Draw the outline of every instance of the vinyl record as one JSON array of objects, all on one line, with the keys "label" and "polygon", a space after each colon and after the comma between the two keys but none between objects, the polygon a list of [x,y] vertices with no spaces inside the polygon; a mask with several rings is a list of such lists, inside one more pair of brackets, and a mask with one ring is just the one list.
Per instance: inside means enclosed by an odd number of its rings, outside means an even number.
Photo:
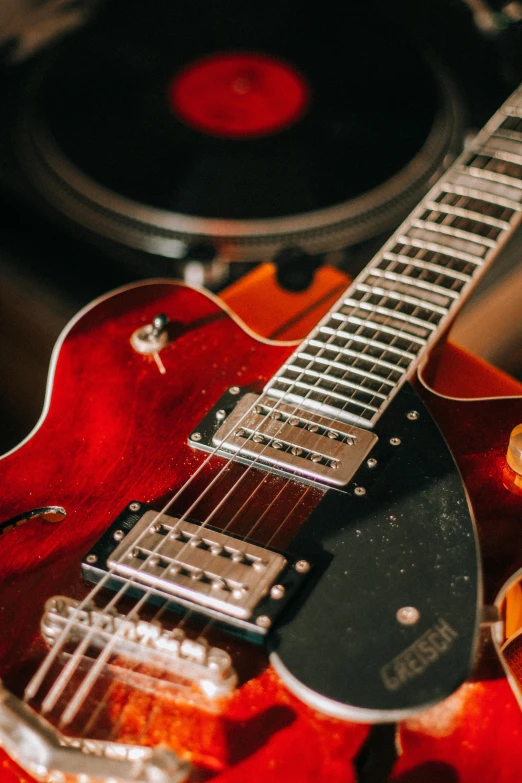
[{"label": "vinyl record", "polygon": [[84,226],[126,244],[173,257],[183,256],[189,243],[208,239],[226,259],[267,258],[289,243],[314,251],[337,248],[383,231],[411,207],[456,147],[457,123],[451,86],[410,42],[365,3],[241,2],[235,0],[143,3],[127,0],[104,5],[92,24],[65,40],[55,51],[31,88],[23,128],[23,160],[30,176],[53,204]]}]

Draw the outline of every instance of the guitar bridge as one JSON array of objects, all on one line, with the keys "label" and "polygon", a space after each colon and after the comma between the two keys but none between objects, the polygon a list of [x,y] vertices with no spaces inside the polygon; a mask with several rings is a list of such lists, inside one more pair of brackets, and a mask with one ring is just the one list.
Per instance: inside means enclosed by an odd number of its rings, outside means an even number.
[{"label": "guitar bridge", "polygon": [[[124,585],[129,595],[147,595],[153,603],[168,603],[193,610],[217,619],[222,623],[254,632],[256,636],[266,634],[276,617],[296,592],[310,568],[307,562],[202,525],[158,512],[134,502],[109,529],[83,560],[84,575],[91,580],[108,579],[107,585],[119,590]],[[140,514],[131,513],[138,507]]]}]

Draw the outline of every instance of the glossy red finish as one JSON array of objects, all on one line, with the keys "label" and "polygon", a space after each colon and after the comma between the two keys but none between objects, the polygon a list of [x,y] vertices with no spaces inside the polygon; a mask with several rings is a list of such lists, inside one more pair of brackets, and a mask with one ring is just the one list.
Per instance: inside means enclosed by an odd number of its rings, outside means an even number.
[{"label": "glossy red finish", "polygon": [[[88,590],[79,576],[79,559],[130,501],[137,499],[161,507],[207,457],[187,446],[187,438],[206,412],[231,385],[261,387],[291,352],[291,347],[263,344],[245,332],[212,298],[174,283],[152,283],[127,289],[104,300],[85,312],[69,331],[58,355],[49,409],[40,427],[25,444],[1,460],[2,490],[0,522],[35,507],[61,505],[68,516],[56,525],[36,519],[3,535],[0,569],[0,673],[7,686],[19,693],[45,650],[37,630],[45,598],[59,593],[80,597]],[[130,741],[167,742],[193,761],[205,778],[216,774],[224,781],[352,781],[352,759],[367,735],[368,727],[343,723],[314,713],[287,692],[257,647],[223,636],[219,643],[231,650],[242,682],[222,716],[217,718],[199,710],[122,687],[109,690],[109,715],[118,738]],[[230,510],[242,507],[241,522],[231,529],[246,534],[260,517],[260,511],[278,497],[269,516],[258,525],[252,538],[281,547],[320,497],[320,492],[302,487],[285,488],[284,480],[251,471],[223,518],[211,520],[221,528],[230,521]],[[153,357],[137,354],[128,342],[133,332],[161,311],[170,316],[172,341],[160,354],[166,372],[161,374]],[[245,468],[236,464],[216,486],[206,502],[198,504],[193,516],[202,520]],[[188,507],[224,463],[215,459],[174,506],[178,510]],[[17,766],[4,758],[5,780],[17,779]],[[299,500],[298,513],[289,513]]]},{"label": "glossy red finish", "polygon": [[[37,519],[1,536],[3,557],[0,566],[0,674],[11,689],[19,693],[44,651],[37,629],[45,598],[61,592],[79,598],[88,590],[78,575],[81,556],[132,499],[162,505],[206,458],[186,445],[187,437],[218,398],[231,385],[262,387],[291,351],[290,347],[263,344],[240,328],[212,298],[171,282],[139,285],[108,298],[83,314],[70,330],[59,352],[49,409],[38,431],[21,447],[1,460],[2,490],[0,522],[37,506],[60,505],[67,510],[65,521],[54,524]],[[219,643],[231,650],[240,675],[240,686],[220,717],[171,700],[117,685],[109,690],[110,716],[121,740],[169,744],[194,761],[196,779],[214,778],[225,783],[259,782],[348,783],[355,780],[352,763],[368,734],[368,726],[344,723],[315,713],[288,693],[257,647],[221,637]],[[399,727],[400,756],[389,778],[395,782],[425,783],[486,780],[515,783],[522,764],[522,716],[501,669],[480,661],[474,679],[441,705]],[[423,392],[451,445],[475,510],[484,563],[486,601],[492,601],[503,584],[522,563],[522,495],[505,488],[504,456],[510,429],[522,420],[522,400],[458,401]],[[319,498],[319,492],[301,488],[285,489],[283,480],[251,472],[232,508],[242,508],[241,522],[233,530],[246,534],[263,508],[277,496],[274,513],[255,529],[255,538],[282,546]],[[160,353],[166,372],[161,374],[153,358],[136,354],[129,342],[132,332],[162,311],[170,316],[172,342]],[[215,459],[176,504],[176,510],[187,508],[221,465]],[[205,502],[198,505],[196,516],[205,517],[244,469],[237,465]],[[4,755],[0,759],[0,781],[8,783],[29,778]],[[299,500],[299,513],[288,514]],[[285,530],[274,535],[286,518]],[[224,526],[230,519],[212,520]]]}]

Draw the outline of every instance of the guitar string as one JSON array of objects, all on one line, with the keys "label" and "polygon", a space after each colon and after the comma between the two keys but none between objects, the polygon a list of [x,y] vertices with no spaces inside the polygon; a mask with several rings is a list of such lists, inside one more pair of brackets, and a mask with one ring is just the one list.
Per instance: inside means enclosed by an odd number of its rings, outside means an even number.
[{"label": "guitar string", "polygon": [[[380,388],[382,388],[382,384],[383,385],[382,383]],[[338,385],[337,383],[336,386]],[[337,355],[339,355],[338,353]],[[392,342],[393,342],[393,341],[392,340]],[[416,364],[416,363],[415,362],[415,364]],[[374,366],[375,366],[375,365],[374,364]],[[415,366],[415,365],[414,364],[414,366]],[[319,378],[319,380],[320,380],[320,379]],[[335,387],[334,386],[334,388],[335,388]]]},{"label": "guitar string", "polygon": [[[67,719],[70,714],[70,710],[64,714],[64,720],[68,720]],[[93,679],[92,675],[91,677],[87,678],[86,680],[86,684],[90,683]],[[108,655],[109,651],[107,649],[106,652],[105,656],[102,657],[106,658],[108,657]],[[73,706],[76,706],[75,705],[78,700],[77,698],[73,703],[72,707]],[[390,344],[393,344],[395,338],[391,338],[393,339],[390,342]],[[380,387],[378,388],[382,388],[384,384],[381,383]],[[79,695],[80,697],[83,693],[83,690],[82,690]],[[400,309],[400,301],[398,304],[398,305]],[[100,666],[99,668],[101,668],[101,663]],[[320,380],[322,379],[317,379]]]},{"label": "guitar string", "polygon": [[[74,718],[75,711],[78,705],[82,701],[85,696],[86,691],[90,690],[90,685],[96,677],[94,671],[87,676],[84,682],[80,688],[77,692],[72,702],[64,712],[62,720],[66,723],[70,721],[72,715]],[[108,645],[105,649],[103,653],[97,661],[95,668],[100,673],[104,664],[108,659],[110,655],[111,650],[114,645]],[[237,486],[238,482],[236,483],[222,500],[219,505],[220,505],[225,501],[232,491],[234,491]],[[389,344],[389,345],[393,345],[393,343],[398,336],[393,336]],[[208,524],[209,519],[208,516],[203,524]],[[184,516],[187,517],[191,511],[185,512]],[[419,305],[414,309],[414,313],[419,309],[420,305]],[[383,388],[384,383],[380,383],[379,389]],[[351,340],[344,344],[351,344],[352,340]],[[400,309],[400,299],[397,304]],[[414,341],[414,339],[411,339],[410,346]],[[316,383],[316,386],[321,379],[320,377]],[[334,389],[339,385],[340,384],[335,384]],[[347,374],[347,370],[343,375],[343,377]],[[354,390],[352,396],[357,392]],[[196,504],[199,502],[199,498],[197,499]],[[380,330],[376,333],[380,335]],[[434,313],[430,315],[430,319],[431,318]],[[286,484],[290,483],[288,479]],[[263,483],[264,479],[259,483]],[[299,502],[303,502],[301,498]],[[393,319],[393,316],[388,317]],[[347,402],[346,404],[342,407],[346,407]],[[372,400],[376,398],[373,396]],[[326,399],[329,399],[328,395]],[[356,334],[358,330],[354,333]],[[339,356],[339,353],[336,355]],[[375,367],[375,364],[372,366]]]},{"label": "guitar string", "polygon": [[[291,508],[285,518],[281,521],[279,526],[274,532],[266,544],[269,547],[272,540],[276,536],[280,529],[284,527],[288,519],[294,511]],[[269,511],[274,502],[276,501],[285,487],[282,487],[279,493],[275,497],[255,525],[257,525]],[[166,609],[167,599],[164,604],[153,617],[153,621],[158,621],[161,616]],[[209,628],[212,626],[213,621],[211,619],[199,634],[198,639],[204,637]],[[311,491],[312,487],[306,487],[304,495],[300,498],[299,502],[302,503],[307,492]],[[186,614],[182,619],[181,623],[175,627],[180,628],[190,615]],[[417,305],[411,314],[413,318],[421,306]],[[236,512],[235,516],[240,515],[245,504]],[[117,732],[117,727],[110,733],[113,737]],[[423,270],[420,279],[424,279],[424,276],[427,270]],[[146,735],[146,731],[141,733],[140,740]],[[436,280],[442,279],[442,274],[439,273]],[[401,303],[399,300],[396,304],[399,309]],[[249,536],[251,536],[253,528],[249,532]],[[429,318],[436,314],[432,313]],[[86,727],[85,731],[89,731]],[[245,503],[249,501],[247,499]],[[109,694],[108,692],[107,699]]]},{"label": "guitar string", "polygon": [[[443,278],[447,275],[443,272],[438,271],[435,280],[430,281],[436,285],[439,283],[443,282]],[[419,260],[423,258],[427,251],[419,248],[420,249],[416,251],[415,260]],[[451,275],[449,275],[449,279],[451,283],[449,287],[450,288],[446,287],[446,291],[453,291],[455,284],[459,281],[454,278],[451,282]],[[417,279],[424,280],[429,270],[425,267],[421,272]],[[410,314],[410,316],[414,317],[419,309],[423,309],[421,305],[417,305],[414,309]],[[397,306],[393,312],[401,312],[400,308],[401,306],[401,301],[399,300],[396,304]],[[431,318],[436,314],[434,310],[430,315],[426,323],[431,323]],[[452,268],[451,263],[456,259],[449,257],[450,264],[448,266],[449,270],[453,269]],[[162,608],[155,617],[155,619],[163,612]],[[271,538],[265,546],[269,546],[272,539]],[[284,525],[286,519],[281,523],[280,528]],[[391,262],[396,266],[397,260]],[[381,296],[381,304],[384,304],[384,301]],[[206,629],[204,629],[200,637],[203,635]],[[467,275],[471,281],[472,276]],[[411,263],[409,266],[410,270],[412,268]],[[347,374],[344,372],[343,377]],[[182,619],[186,620],[187,616]],[[210,621],[209,626],[213,623]],[[464,284],[465,281],[460,281]],[[302,497],[299,501],[302,502]],[[277,531],[273,534],[276,535]],[[380,389],[383,385],[382,383]]]},{"label": "guitar string", "polygon": [[[308,366],[304,368],[303,367],[303,372],[300,374],[302,378],[302,376],[311,364],[313,364],[313,362],[309,362]],[[380,384],[379,389],[382,389],[384,385],[382,382],[381,385]],[[352,342],[351,338],[350,340],[347,344],[346,342],[345,345],[353,343]],[[390,343],[390,345],[392,345],[394,341],[395,337]],[[318,354],[317,354],[315,358],[317,358],[318,355],[321,355],[322,351]],[[321,380],[321,379],[320,377],[317,382],[318,384]],[[337,356],[339,356],[343,354],[337,353]],[[339,384],[335,384],[337,385],[333,388],[335,389]],[[333,311],[335,312],[335,307],[334,305]],[[336,336],[335,334],[331,336],[333,337],[332,338]],[[376,334],[373,339],[376,339],[376,335],[377,336]],[[345,373],[344,372],[343,377],[347,374]],[[400,301],[399,303],[399,308],[400,306]],[[372,366],[375,367],[375,364]],[[372,399],[374,399],[373,397]],[[412,314],[413,316],[413,313]],[[328,400],[328,397],[327,398]],[[199,502],[199,499],[198,500]]]},{"label": "guitar string", "polygon": [[[72,703],[69,707],[65,712],[63,718],[64,722],[68,722],[70,716],[74,709],[82,698],[86,688],[90,683],[94,681],[94,671],[85,679],[85,687],[80,689]],[[102,665],[102,661],[107,659],[110,653],[110,649],[106,649],[105,653],[102,657],[97,668],[101,670]],[[393,344],[396,338],[392,338],[389,344]],[[381,383],[380,388],[382,388],[384,384]]]},{"label": "guitar string", "polygon": [[[76,658],[72,657],[67,664],[57,681],[44,701],[43,708],[44,712],[48,711],[52,708],[51,704],[58,698],[72,675],[76,662]],[[169,502],[162,511],[158,513],[147,530],[145,530],[140,538],[144,536],[152,526],[165,512],[174,501],[182,493],[195,477],[195,473],[188,482],[185,483]],[[89,644],[96,631],[96,625],[94,625],[91,632],[87,633],[84,639],[77,649],[77,657],[78,663]],[[123,589],[116,593],[108,604],[104,607],[103,611],[106,611],[116,605],[121,596],[132,583],[136,583],[134,579],[127,581],[124,585]],[[26,699],[31,698],[39,684],[47,672],[43,668],[39,674],[38,678],[33,680],[26,690]],[[60,643],[66,638],[69,629],[64,628],[61,639],[56,640],[52,651],[54,659],[61,649]],[[206,488],[206,492],[227,469],[230,463],[227,463],[224,469],[219,472]],[[76,613],[83,607],[87,601],[91,599],[95,589],[86,598],[82,605],[76,608]],[[189,515],[194,507],[200,500],[201,495],[183,516],[185,517]],[[151,557],[156,553],[156,547],[154,551],[142,564],[138,570],[146,566]],[[211,457],[215,454],[218,449],[217,446],[205,461],[201,467],[208,462]],[[307,366],[300,374],[297,379],[303,376],[306,370],[312,363],[311,361]],[[48,670],[52,664],[52,660],[47,660],[47,664],[45,668]],[[336,335],[332,335],[327,341],[328,344]],[[70,627],[74,622],[74,613],[70,623]],[[104,581],[109,581],[110,571]],[[98,590],[101,589],[102,584],[98,583]],[[148,597],[152,591],[148,590],[146,594]],[[281,400],[279,400],[275,407],[280,404]],[[133,616],[134,612],[126,617]],[[114,573],[115,568],[110,570]],[[176,525],[179,526],[180,519]],[[295,385],[295,380],[291,387]],[[335,304],[332,310],[335,310]]]},{"label": "guitar string", "polygon": [[[421,305],[417,305],[414,309],[410,314],[410,316],[414,317],[416,312],[421,308]],[[401,312],[400,310],[401,304],[401,300],[400,300],[394,304],[396,304],[395,311]],[[430,323],[431,321],[430,319],[437,313],[432,312],[426,322],[426,323]],[[422,274],[419,279],[422,279],[427,270],[423,270]],[[379,388],[381,389],[384,385],[382,382]],[[393,338],[390,344],[393,344],[395,338]],[[381,304],[383,304],[383,299],[381,295]],[[343,378],[347,373],[347,372],[343,373]],[[389,299],[389,296],[383,298],[385,299]],[[302,502],[302,497],[299,501]],[[440,278],[442,275],[437,276]],[[339,384],[336,384],[335,388]],[[393,318],[393,315],[390,317]],[[339,354],[336,355],[339,356]]]}]

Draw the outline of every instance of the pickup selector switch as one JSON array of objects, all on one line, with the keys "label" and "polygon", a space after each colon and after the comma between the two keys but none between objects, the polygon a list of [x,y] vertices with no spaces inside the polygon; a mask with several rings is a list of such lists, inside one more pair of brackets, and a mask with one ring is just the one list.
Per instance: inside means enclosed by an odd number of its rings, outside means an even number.
[{"label": "pickup selector switch", "polygon": [[136,330],[131,337],[131,345],[138,353],[147,354],[155,353],[161,350],[168,344],[169,340],[168,328],[170,321],[167,315],[160,313],[153,318],[152,322]]}]

